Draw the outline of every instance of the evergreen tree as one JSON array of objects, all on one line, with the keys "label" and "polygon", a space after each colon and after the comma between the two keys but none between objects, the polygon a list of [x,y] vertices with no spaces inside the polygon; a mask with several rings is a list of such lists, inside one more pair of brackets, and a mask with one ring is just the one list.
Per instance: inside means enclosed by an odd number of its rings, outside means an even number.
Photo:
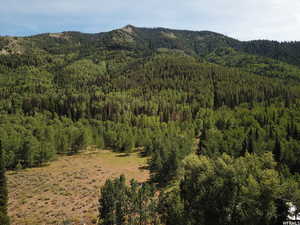
[{"label": "evergreen tree", "polygon": [[113,213],[115,206],[114,187],[113,183],[111,180],[107,180],[104,186],[101,190],[101,197],[99,200],[99,224],[108,225],[113,225],[115,222],[115,217]]},{"label": "evergreen tree", "polygon": [[251,153],[255,153],[255,145],[254,140],[252,134],[250,137],[249,135],[248,144],[248,152]]},{"label": "evergreen tree", "polygon": [[201,132],[201,136],[200,134],[199,141],[197,150],[197,154],[199,155],[201,154],[204,149],[205,151],[205,141],[206,143],[208,136],[207,138],[208,134],[207,135],[208,130],[205,122],[203,130]]},{"label": "evergreen tree", "polygon": [[157,225],[159,220],[158,209],[157,211],[158,203],[157,198],[155,195],[155,188],[151,185],[144,183],[140,185],[134,180],[130,181],[130,186],[127,186],[125,182],[125,178],[122,174],[120,177],[113,180],[107,180],[105,184],[101,189],[101,195],[99,201],[99,225],[146,225],[150,224],[153,225]]},{"label": "evergreen tree", "polygon": [[242,148],[240,156],[241,154],[241,156],[245,156],[248,151],[248,147],[247,138],[245,138],[242,143]]},{"label": "evergreen tree", "polygon": [[4,152],[2,148],[2,143],[0,140],[0,224],[3,225],[8,225],[10,224],[8,215],[7,214],[8,195],[6,179],[5,174],[5,167]]},{"label": "evergreen tree", "polygon": [[252,129],[251,129],[248,135],[248,152],[251,153],[255,153],[255,141],[253,136],[253,132]]},{"label": "evergreen tree", "polygon": [[273,151],[274,158],[276,162],[280,164],[281,162],[281,143],[278,135],[276,135],[275,144]]}]

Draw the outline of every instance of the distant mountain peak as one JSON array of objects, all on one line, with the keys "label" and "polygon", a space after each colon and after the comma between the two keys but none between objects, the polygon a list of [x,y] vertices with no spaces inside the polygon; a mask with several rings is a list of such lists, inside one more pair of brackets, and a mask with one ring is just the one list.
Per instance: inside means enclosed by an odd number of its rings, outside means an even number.
[{"label": "distant mountain peak", "polygon": [[133,33],[135,28],[133,25],[128,24],[128,25],[125,26],[120,29],[128,33]]}]

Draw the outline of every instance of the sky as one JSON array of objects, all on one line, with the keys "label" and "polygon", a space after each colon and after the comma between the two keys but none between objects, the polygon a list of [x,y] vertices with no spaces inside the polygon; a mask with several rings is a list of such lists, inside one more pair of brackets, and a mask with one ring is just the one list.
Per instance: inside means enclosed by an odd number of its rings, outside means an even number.
[{"label": "sky", "polygon": [[105,0],[0,0],[0,35],[25,36],[41,33],[69,31],[79,31],[89,33],[95,33],[108,31],[120,28],[128,24],[140,27],[164,27],[177,29],[196,30],[196,31],[207,30],[221,33],[242,40],[265,39],[283,41],[300,41],[300,0]]}]

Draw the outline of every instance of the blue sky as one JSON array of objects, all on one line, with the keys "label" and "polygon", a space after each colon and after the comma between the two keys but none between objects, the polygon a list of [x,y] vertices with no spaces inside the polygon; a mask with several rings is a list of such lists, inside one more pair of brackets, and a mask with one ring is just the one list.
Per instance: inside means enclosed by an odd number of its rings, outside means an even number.
[{"label": "blue sky", "polygon": [[269,39],[282,41],[300,40],[300,0],[110,0],[106,1],[100,0],[0,0],[1,5],[0,10],[0,35],[13,35],[22,36],[48,32],[77,31],[95,33],[119,28],[129,24],[142,27],[164,27],[180,29],[199,30],[208,30],[218,32],[241,40],[264,39]]}]

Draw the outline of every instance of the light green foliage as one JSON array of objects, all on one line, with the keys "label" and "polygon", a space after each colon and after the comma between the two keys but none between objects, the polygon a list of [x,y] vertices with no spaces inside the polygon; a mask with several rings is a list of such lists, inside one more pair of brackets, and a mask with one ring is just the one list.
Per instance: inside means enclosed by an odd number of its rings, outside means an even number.
[{"label": "light green foliage", "polygon": [[99,225],[144,225],[151,224],[155,225],[159,224],[160,219],[157,210],[157,206],[158,202],[155,196],[155,191],[154,187],[148,184],[144,184],[140,185],[135,180],[131,180],[130,184],[128,187],[125,182],[126,181],[124,176],[120,176],[120,177],[113,180],[108,179],[104,185],[101,189],[100,193],[101,195],[99,201]]},{"label": "light green foliage", "polygon": [[187,224],[254,224],[273,224],[276,213],[276,201],[283,198],[287,203],[288,199],[292,201],[289,197],[290,193],[285,189],[279,174],[276,170],[276,164],[272,157],[272,154],[267,153],[260,156],[247,154],[243,157],[235,159],[225,154],[220,157],[211,159],[204,156],[198,157],[193,155],[185,159],[184,164],[184,178],[180,185],[180,191],[184,206],[185,217],[189,219]]}]

